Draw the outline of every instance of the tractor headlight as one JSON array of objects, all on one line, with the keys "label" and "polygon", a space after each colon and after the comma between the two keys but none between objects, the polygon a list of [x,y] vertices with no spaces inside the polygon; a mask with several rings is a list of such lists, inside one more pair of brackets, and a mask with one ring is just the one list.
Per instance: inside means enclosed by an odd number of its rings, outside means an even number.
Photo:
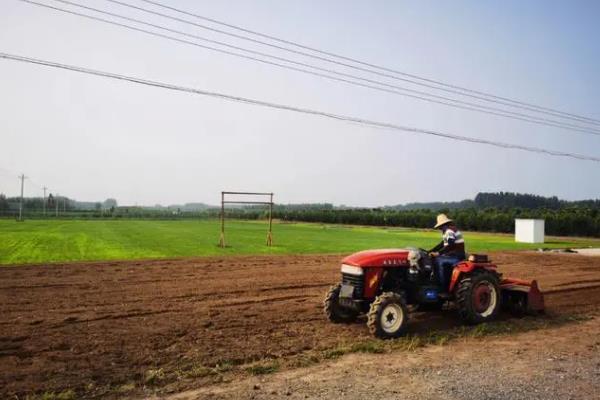
[{"label": "tractor headlight", "polygon": [[359,267],[349,265],[345,264],[342,264],[341,268],[341,272],[346,274],[362,276],[363,274],[363,269]]}]

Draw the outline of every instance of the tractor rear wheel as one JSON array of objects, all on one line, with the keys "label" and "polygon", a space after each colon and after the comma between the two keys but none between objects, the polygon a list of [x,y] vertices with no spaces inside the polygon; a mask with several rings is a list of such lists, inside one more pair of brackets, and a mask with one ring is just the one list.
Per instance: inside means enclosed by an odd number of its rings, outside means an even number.
[{"label": "tractor rear wheel", "polygon": [[372,334],[379,338],[385,339],[398,337],[405,333],[408,323],[408,310],[405,301],[399,294],[392,292],[385,292],[376,298],[372,304],[368,313],[367,326]]},{"label": "tractor rear wheel", "polygon": [[337,284],[329,289],[324,301],[323,306],[324,311],[327,317],[331,322],[338,323],[350,323],[355,321],[358,315],[358,312],[352,309],[339,305],[339,299],[341,284]]},{"label": "tractor rear wheel", "polygon": [[464,277],[459,283],[456,295],[456,301],[459,314],[465,323],[470,324],[476,324],[493,320],[497,315],[500,309],[501,303],[501,295],[498,276],[494,273],[486,270],[480,270]]}]

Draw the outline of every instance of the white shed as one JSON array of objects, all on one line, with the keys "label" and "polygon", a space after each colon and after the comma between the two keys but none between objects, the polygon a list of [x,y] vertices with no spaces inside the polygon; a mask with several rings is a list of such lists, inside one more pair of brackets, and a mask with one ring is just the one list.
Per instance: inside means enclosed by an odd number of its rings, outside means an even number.
[{"label": "white shed", "polygon": [[515,219],[515,242],[532,243],[544,243],[545,227],[545,223],[543,219]]}]

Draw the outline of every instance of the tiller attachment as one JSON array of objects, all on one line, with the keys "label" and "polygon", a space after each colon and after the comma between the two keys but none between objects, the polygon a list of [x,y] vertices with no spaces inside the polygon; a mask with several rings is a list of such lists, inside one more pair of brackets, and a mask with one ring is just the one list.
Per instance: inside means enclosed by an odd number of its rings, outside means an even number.
[{"label": "tiller attachment", "polygon": [[518,279],[506,278],[501,281],[500,285],[502,296],[502,301],[503,307],[513,313],[518,315],[539,313],[544,311],[544,298],[542,292],[540,291],[536,280],[528,281]]}]

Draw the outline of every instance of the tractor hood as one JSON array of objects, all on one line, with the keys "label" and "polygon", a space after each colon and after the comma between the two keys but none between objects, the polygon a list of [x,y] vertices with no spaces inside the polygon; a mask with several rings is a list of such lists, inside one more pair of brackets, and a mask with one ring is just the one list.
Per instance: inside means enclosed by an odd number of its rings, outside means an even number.
[{"label": "tractor hood", "polygon": [[409,249],[377,249],[375,250],[371,250],[361,251],[348,256],[342,260],[342,263],[347,265],[359,267],[382,267],[399,266],[403,267],[408,266],[408,259]]}]

